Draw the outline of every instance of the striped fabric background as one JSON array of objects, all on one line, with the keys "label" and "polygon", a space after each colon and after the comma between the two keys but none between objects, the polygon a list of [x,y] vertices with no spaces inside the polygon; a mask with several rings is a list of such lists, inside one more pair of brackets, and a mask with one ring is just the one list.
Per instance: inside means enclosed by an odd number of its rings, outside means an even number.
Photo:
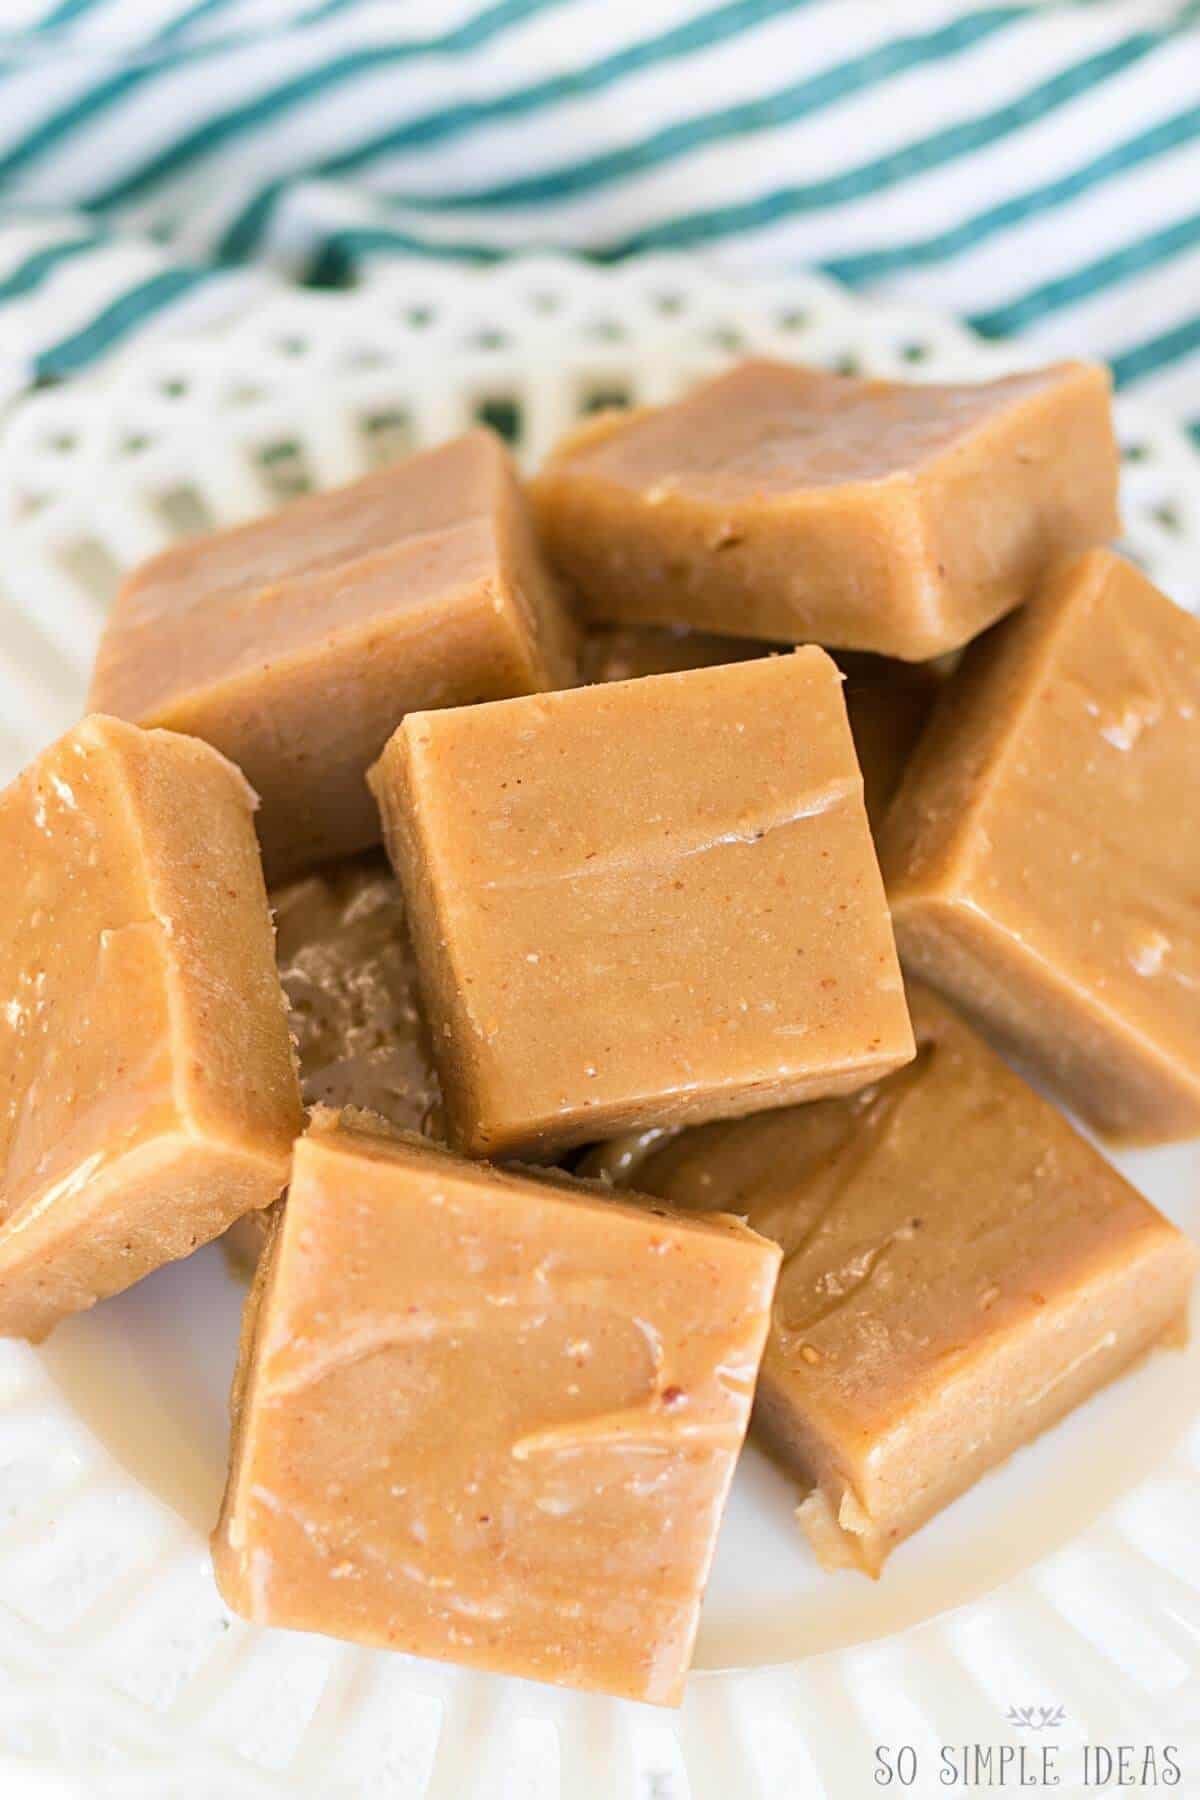
[{"label": "striped fabric background", "polygon": [[819,266],[855,287],[956,312],[990,335],[1022,334],[1039,353],[1104,355],[1119,379],[1200,429],[1200,0],[1061,0],[986,6],[935,0],[327,0],[5,0],[0,35],[0,399],[84,368],[135,333],[211,319],[278,279],[345,284],[381,258],[439,255],[480,260],[547,244],[612,259],[645,249],[692,248],[741,271]]}]

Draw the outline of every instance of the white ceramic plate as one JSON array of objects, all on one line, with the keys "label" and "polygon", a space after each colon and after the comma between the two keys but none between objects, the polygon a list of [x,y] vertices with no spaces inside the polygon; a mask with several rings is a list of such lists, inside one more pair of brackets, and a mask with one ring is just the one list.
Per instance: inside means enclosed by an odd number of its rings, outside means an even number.
[{"label": "white ceramic plate", "polygon": [[[792,1519],[792,1490],[752,1449],[740,1467],[704,1612],[695,1673],[679,1716],[242,1625],[222,1607],[204,1548],[224,1474],[227,1393],[242,1295],[213,1246],[59,1330],[41,1351],[0,1344],[0,1751],[78,1781],[83,1794],[222,1800],[268,1795],[605,1800],[850,1800],[882,1790],[877,1746],[913,1746],[918,1774],[905,1793],[942,1794],[940,1745],[962,1785],[961,1744],[1057,1749],[1062,1795],[1077,1791],[1080,1745],[1180,1746],[1184,1794],[1200,1794],[1200,1349],[1157,1356],[996,1474],[895,1554],[881,1582],[819,1572]],[[413,265],[339,297],[286,293],[206,336],[158,340],[99,376],[31,399],[10,418],[0,446],[0,771],[5,777],[78,714],[104,603],[120,570],[180,532],[253,514],[308,484],[331,485],[401,448],[437,440],[483,415],[537,455],[578,412],[603,400],[665,398],[708,369],[750,349],[871,372],[946,379],[985,376],[1021,363],[944,320],[863,305],[815,278],[727,285],[690,261],[657,260],[606,273],[542,258],[482,273]],[[1183,605],[1200,600],[1200,457],[1173,424],[1120,407],[1128,546]],[[1120,1165],[1169,1215],[1200,1235],[1196,1152],[1189,1147],[1127,1156]],[[1008,1716],[1031,1706],[1064,1716],[1039,1731]]]}]

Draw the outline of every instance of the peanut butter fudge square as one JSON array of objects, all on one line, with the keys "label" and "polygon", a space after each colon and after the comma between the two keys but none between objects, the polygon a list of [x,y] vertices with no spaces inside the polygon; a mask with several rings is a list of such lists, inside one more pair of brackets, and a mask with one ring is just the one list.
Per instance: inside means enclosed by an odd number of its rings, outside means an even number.
[{"label": "peanut butter fudge square", "polygon": [[406,898],[452,1143],[472,1154],[550,1153],[627,1128],[729,1115],[860,1087],[912,1056],[910,1029],[837,669],[820,649],[500,703],[408,717],[371,775]]},{"label": "peanut butter fudge square", "polygon": [[1200,834],[1200,628],[1126,561],[1106,551],[1060,563],[1028,606],[970,649],[913,757],[880,843],[901,955],[909,970],[933,983],[1100,1130],[1124,1139],[1153,1141],[1200,1133]]},{"label": "peanut butter fudge square", "polygon": [[212,743],[242,768],[262,799],[258,825],[269,880],[275,881],[322,860],[378,842],[378,818],[362,778],[405,711],[489,699],[562,685],[574,674],[572,631],[535,543],[525,501],[502,444],[489,432],[477,431],[331,492],[306,497],[273,516],[169,549],[138,569],[122,588],[100,648],[91,694],[92,707],[151,725],[189,732]]},{"label": "peanut butter fudge square", "polygon": [[904,1070],[854,1096],[698,1128],[655,1143],[607,1146],[585,1158],[584,1169],[608,1174],[684,1209],[729,1209],[781,1245],[784,1257],[758,1389],[754,1428],[761,1439],[811,1491],[797,1515],[823,1563],[875,1573],[896,1545],[1000,1461],[1102,1386],[1151,1345],[1181,1333],[1197,1257],[1192,1245],[934,995],[917,985],[908,991],[919,1054]]},{"label": "peanut butter fudge square", "polygon": [[720,633],[878,652],[921,661],[960,646],[1026,597],[1053,556],[1103,542],[1115,535],[1118,458],[1111,425],[1108,375],[1099,367],[1072,363],[974,385],[908,385],[839,376],[759,359],[742,364],[668,406],[604,414],[579,427],[550,458],[532,487],[540,531],[554,564],[568,577],[592,621],[690,626]]},{"label": "peanut butter fudge square", "polygon": [[252,817],[253,795],[239,772],[204,742],[92,716],[43,753],[0,798],[0,851],[10,872],[0,907],[0,1333],[40,1338],[63,1316],[91,1305],[219,1234],[238,1216],[271,1203],[283,1188],[302,1114]]},{"label": "peanut butter fudge square", "polygon": [[463,1161],[414,1137],[388,1137],[321,1109],[297,1147],[292,1188],[252,1291],[237,1382],[232,1467],[213,1550],[219,1586],[231,1606],[251,1619],[670,1706],[679,1703],[720,1516],[747,1423],[780,1252],[733,1219],[686,1219],[649,1204],[625,1204],[564,1176],[553,1182]]}]

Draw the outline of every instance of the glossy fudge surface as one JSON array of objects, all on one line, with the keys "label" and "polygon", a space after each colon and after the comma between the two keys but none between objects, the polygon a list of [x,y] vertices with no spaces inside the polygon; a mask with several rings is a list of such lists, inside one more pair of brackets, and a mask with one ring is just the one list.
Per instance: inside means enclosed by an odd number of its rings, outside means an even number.
[{"label": "glossy fudge surface", "polygon": [[1026,597],[1052,556],[1109,540],[1116,532],[1117,453],[1111,427],[1108,378],[1098,366],[1065,364],[984,384],[955,386],[907,385],[849,378],[771,361],[749,361],[666,406],[603,415],[581,426],[551,457],[532,487],[542,540],[591,620],[680,626],[784,642],[810,641],[920,661],[957,648]]},{"label": "glossy fudge surface", "polygon": [[856,1095],[597,1151],[584,1164],[684,1208],[730,1210],[779,1243],[785,1253],[758,1390],[756,1432],[812,1491],[798,1515],[823,1562],[877,1572],[889,1550],[986,1471],[1085,1398],[1148,1347],[1181,1327],[1197,1258],[1191,1244],[931,992],[916,986],[909,993],[919,1054],[907,1068]]},{"label": "glossy fudge surface", "polygon": [[101,646],[92,686],[91,705],[150,725],[164,725],[203,737],[238,763],[262,798],[259,831],[271,880],[378,841],[378,819],[362,777],[406,710],[467,703],[556,686],[574,677],[571,631],[535,544],[523,496],[500,440],[479,430],[336,490],[309,496],[262,520],[172,548],[139,568],[122,587]]},{"label": "glossy fudge surface", "polygon": [[408,718],[372,774],[392,859],[405,887],[452,1142],[473,1154],[549,1153],[626,1128],[730,1115],[860,1086],[911,1057],[911,1034],[837,669],[821,650]]},{"label": "glossy fudge surface", "polygon": [[[870,655],[849,653],[837,659],[845,677],[844,693],[851,732],[863,776],[865,805],[873,832],[879,828],[941,685],[941,676],[935,669]],[[596,626],[585,632],[580,645],[580,676],[586,682],[614,681],[727,663],[778,652],[778,646],[701,632],[650,626]]]},{"label": "glossy fudge surface", "polygon": [[1127,1140],[1156,1140],[1200,1133],[1200,837],[1191,823],[1200,815],[1200,624],[1173,605],[1125,560],[1099,551],[1060,564],[1028,607],[972,648],[947,690],[910,766],[880,844],[899,943],[908,968],[941,988],[1098,1129]]},{"label": "glossy fudge surface", "polygon": [[374,1136],[322,1110],[298,1147],[290,1199],[259,1270],[236,1382],[233,1462],[213,1554],[225,1599],[246,1617],[499,1671],[667,1704],[678,1704],[721,1512],[747,1422],[780,1253],[735,1220],[681,1218],[560,1177],[553,1182],[462,1161],[417,1139]]},{"label": "glossy fudge surface", "polygon": [[253,796],[240,774],[206,743],[94,715],[46,751],[0,798],[0,853],[13,878],[0,897],[0,1143],[0,1333],[39,1338],[61,1317],[120,1290],[220,1233],[235,1217],[273,1201],[284,1185],[301,1110],[252,816]]}]

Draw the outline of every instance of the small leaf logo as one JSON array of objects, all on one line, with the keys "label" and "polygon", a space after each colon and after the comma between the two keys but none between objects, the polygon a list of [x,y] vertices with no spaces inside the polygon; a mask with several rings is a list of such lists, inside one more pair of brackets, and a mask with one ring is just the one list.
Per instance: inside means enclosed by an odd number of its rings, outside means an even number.
[{"label": "small leaf logo", "polygon": [[1018,1729],[1028,1729],[1036,1731],[1058,1729],[1065,1721],[1065,1708],[1059,1705],[1051,1708],[1043,1706],[1009,1707],[1006,1716],[1009,1723]]}]

